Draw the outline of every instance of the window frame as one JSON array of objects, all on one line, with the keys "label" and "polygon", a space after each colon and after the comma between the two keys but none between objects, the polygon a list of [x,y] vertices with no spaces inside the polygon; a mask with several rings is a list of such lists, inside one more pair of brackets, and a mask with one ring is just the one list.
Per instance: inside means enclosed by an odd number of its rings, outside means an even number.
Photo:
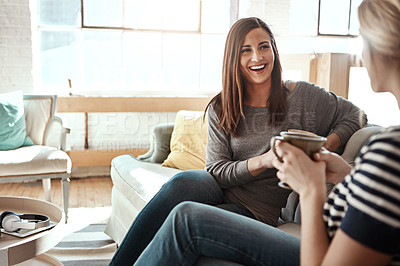
[{"label": "window frame", "polygon": [[349,14],[347,24],[347,34],[327,33],[322,33],[320,32],[321,14],[321,2],[324,0],[319,0],[318,3],[318,10],[317,29],[317,36],[326,37],[344,37],[355,38],[359,36],[359,34],[350,34],[351,22],[351,18],[352,12],[356,12],[353,10],[352,9],[352,4],[353,0],[349,0],[349,4],[348,11]]},{"label": "window frame", "polygon": [[[202,15],[203,7],[203,0],[197,0],[199,7],[199,15],[198,28],[194,30],[165,29],[161,27],[156,29],[135,28],[124,25],[124,19],[125,13],[122,9],[122,26],[97,26],[85,25],[85,7],[84,0],[80,0],[80,8],[78,12],[80,12],[80,22],[73,26],[57,25],[52,25],[41,23],[39,18],[37,24],[37,33],[39,37],[42,31],[75,31],[82,39],[82,33],[87,30],[100,30],[121,31],[123,34],[127,32],[153,33],[168,34],[177,34],[184,35],[189,34],[198,35],[200,39],[202,35],[215,35],[226,36],[227,32],[222,33],[217,29],[215,32],[211,31],[202,31],[202,22],[204,18]],[[92,89],[96,85],[89,84],[85,84],[82,79],[74,84],[74,80],[69,80],[69,94],[88,95],[104,95],[108,96],[126,94],[133,95],[146,95],[150,96],[159,95],[167,95],[169,91],[170,84],[166,84],[164,88],[156,89],[151,83],[147,86],[130,91],[126,91],[131,85],[128,83],[120,90],[113,93],[106,92],[104,88]],[[208,85],[202,86],[202,79],[201,68],[202,62],[200,57],[199,66],[199,72],[196,74],[198,78],[198,84],[186,85],[188,91],[183,95],[192,96],[208,96],[216,93],[215,89],[219,90],[219,82],[211,86]],[[45,82],[41,76],[38,80],[38,85],[47,91],[50,87],[54,88],[57,94],[62,95],[65,88],[60,82],[51,84]],[[230,6],[228,23],[231,25],[238,19],[238,0],[228,0],[227,2]],[[41,55],[39,55],[36,63],[37,73],[43,73],[42,68]],[[170,91],[175,96],[181,95],[181,91]],[[76,91],[71,85],[78,85]],[[164,73],[165,68],[163,68],[161,73]],[[125,4],[122,1],[122,6]],[[161,47],[164,47],[164,42]],[[42,52],[38,50],[39,54]]]}]

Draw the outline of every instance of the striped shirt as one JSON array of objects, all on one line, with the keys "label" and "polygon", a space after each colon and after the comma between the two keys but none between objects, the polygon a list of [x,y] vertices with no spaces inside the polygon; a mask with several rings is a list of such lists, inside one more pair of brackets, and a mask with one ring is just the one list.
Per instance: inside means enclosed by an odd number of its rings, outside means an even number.
[{"label": "striped shirt", "polygon": [[381,252],[394,255],[390,265],[400,265],[400,126],[387,128],[380,134],[372,138],[367,145],[362,148],[360,154],[356,160],[355,165],[351,172],[346,177],[342,183],[338,184],[330,194],[324,206],[324,219],[328,232],[329,237],[332,239],[338,227],[352,238],[366,246]]}]

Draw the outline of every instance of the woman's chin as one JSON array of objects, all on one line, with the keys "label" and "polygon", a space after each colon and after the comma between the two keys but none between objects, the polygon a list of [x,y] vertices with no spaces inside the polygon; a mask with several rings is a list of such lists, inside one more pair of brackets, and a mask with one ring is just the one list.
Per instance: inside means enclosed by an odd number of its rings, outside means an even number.
[{"label": "woman's chin", "polygon": [[387,92],[387,90],[385,90],[385,86],[383,86],[374,82],[371,82],[371,86],[372,90],[376,93],[383,92]]}]

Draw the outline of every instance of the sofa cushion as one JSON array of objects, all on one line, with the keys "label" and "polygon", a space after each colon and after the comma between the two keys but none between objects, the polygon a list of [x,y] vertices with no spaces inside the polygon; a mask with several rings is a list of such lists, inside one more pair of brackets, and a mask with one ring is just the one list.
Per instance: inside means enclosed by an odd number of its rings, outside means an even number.
[{"label": "sofa cushion", "polygon": [[112,170],[116,170],[117,176],[111,176],[114,184],[122,193],[128,197],[132,204],[135,204],[137,200],[135,195],[133,195],[132,190],[146,203],[160,190],[161,186],[169,180],[174,174],[181,172],[181,170],[171,168],[163,167],[159,164],[140,161],[131,155],[122,155],[112,159]]},{"label": "sofa cushion", "polygon": [[42,174],[53,173],[70,173],[72,165],[70,157],[63,151],[53,147],[38,145],[33,145],[35,146],[22,147],[13,150],[5,151],[0,151],[0,177],[7,176]]},{"label": "sofa cushion", "polygon": [[43,96],[45,97],[40,97],[24,98],[24,106],[26,122],[26,133],[29,137],[35,144],[42,145],[44,142],[44,137],[45,131],[51,117],[53,110],[52,111],[53,103],[53,99],[50,97]]},{"label": "sofa cushion", "polygon": [[0,94],[0,150],[10,150],[18,148],[24,145],[33,145],[33,142],[28,138],[26,134],[25,119],[24,110],[23,95],[22,91],[13,91],[15,92],[4,93]]},{"label": "sofa cushion", "polygon": [[162,164],[162,166],[177,168],[182,170],[199,169],[204,169],[205,165],[207,136],[207,122],[203,118],[204,112],[196,111],[186,111],[182,110],[177,113],[176,119],[170,142],[170,148],[171,152]]}]

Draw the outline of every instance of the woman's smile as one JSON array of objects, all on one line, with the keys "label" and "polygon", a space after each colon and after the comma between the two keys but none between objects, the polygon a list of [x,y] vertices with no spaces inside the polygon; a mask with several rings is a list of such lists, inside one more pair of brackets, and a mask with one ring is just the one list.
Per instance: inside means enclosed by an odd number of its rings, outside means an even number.
[{"label": "woman's smile", "polygon": [[256,65],[248,67],[251,68],[249,69],[257,73],[258,74],[262,73],[265,70],[266,64],[262,64],[260,65]]}]

